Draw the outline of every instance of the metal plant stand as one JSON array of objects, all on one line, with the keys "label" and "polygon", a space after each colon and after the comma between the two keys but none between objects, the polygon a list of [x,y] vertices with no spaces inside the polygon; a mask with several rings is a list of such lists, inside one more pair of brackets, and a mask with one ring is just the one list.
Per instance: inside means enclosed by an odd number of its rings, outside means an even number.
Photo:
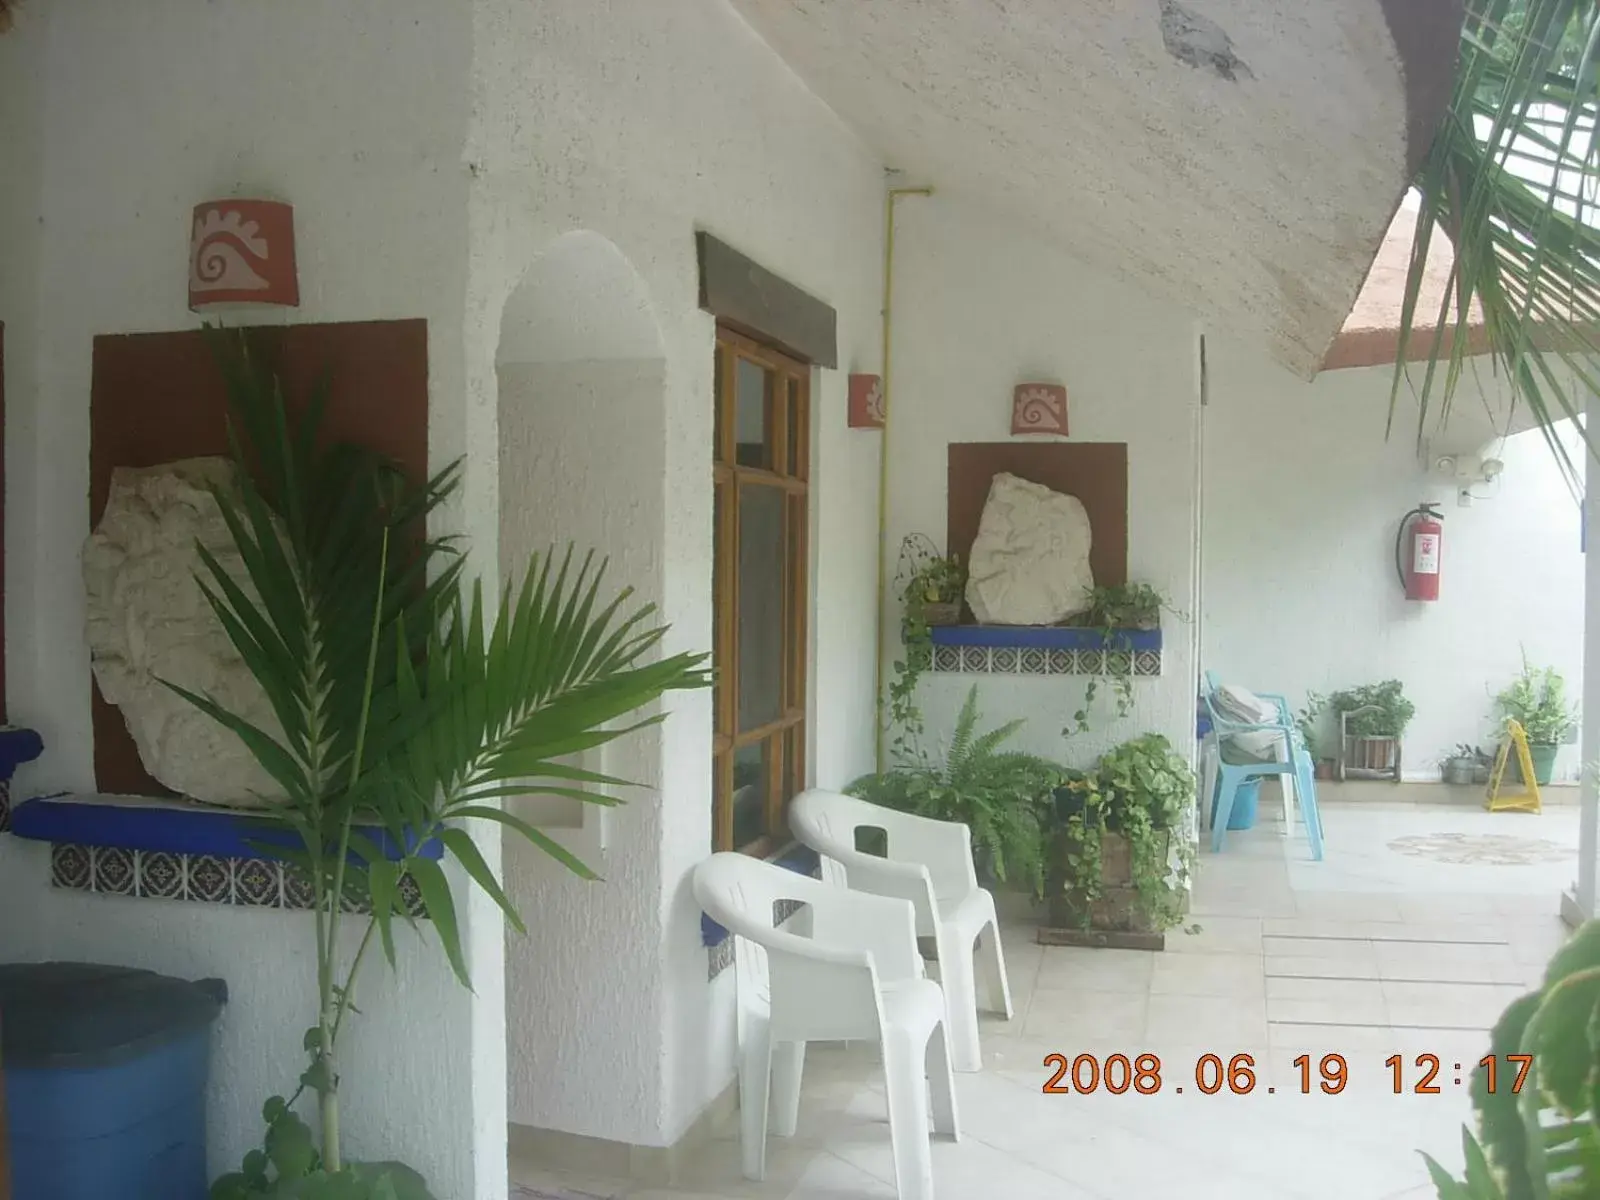
[{"label": "metal plant stand", "polygon": [[1397,783],[1401,780],[1401,745],[1398,737],[1353,737],[1348,732],[1348,719],[1370,711],[1382,711],[1377,705],[1339,713],[1339,729],[1338,750],[1335,766],[1335,776],[1338,781],[1349,779],[1387,779]]}]

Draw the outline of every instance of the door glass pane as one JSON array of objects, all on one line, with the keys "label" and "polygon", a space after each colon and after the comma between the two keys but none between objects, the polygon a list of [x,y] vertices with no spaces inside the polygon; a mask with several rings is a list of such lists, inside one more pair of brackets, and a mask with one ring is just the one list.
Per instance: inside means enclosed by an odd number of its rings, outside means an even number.
[{"label": "door glass pane", "polygon": [[771,448],[772,433],[771,424],[772,372],[749,360],[738,358],[735,371],[736,393],[735,433],[737,444],[737,463],[741,466],[769,469],[773,467]]},{"label": "door glass pane", "polygon": [[734,752],[733,785],[732,848],[739,849],[749,845],[767,832],[766,815],[770,782],[769,755],[771,739],[740,748]]},{"label": "door glass pane", "polygon": [[739,729],[747,732],[776,720],[782,713],[783,660],[785,647],[783,591],[785,554],[784,535],[785,492],[775,487],[744,483],[739,490],[738,641],[738,689]]},{"label": "door glass pane", "polygon": [[805,727],[802,723],[791,727],[785,734],[784,778],[782,799],[785,805],[806,788],[805,767]]},{"label": "door glass pane", "polygon": [[726,755],[714,755],[712,770],[712,851],[732,848],[726,836],[727,832],[723,827],[724,813],[722,801],[725,794],[723,773],[726,763]]},{"label": "door glass pane", "polygon": [[787,471],[789,475],[804,478],[802,466],[803,434],[801,418],[800,388],[798,379],[790,377],[787,381],[787,401],[786,408],[787,430]]},{"label": "door glass pane", "polygon": [[806,705],[805,684],[808,639],[804,617],[809,601],[805,554],[808,513],[806,495],[794,495],[787,499],[786,592],[789,608],[786,650],[789,658],[786,688],[785,704],[789,709],[802,708]]},{"label": "door glass pane", "polygon": [[714,461],[720,462],[725,461],[723,436],[724,424],[724,406],[723,395],[724,365],[727,354],[719,347],[714,357],[714,387],[713,396],[714,418]]},{"label": "door glass pane", "polygon": [[[714,619],[713,630],[718,633],[723,627],[723,605],[725,563],[723,557],[724,486],[717,483],[714,488],[713,607]],[[727,684],[722,675],[724,665],[720,661],[717,649],[721,642],[720,636],[713,636],[711,662],[713,677],[714,731],[723,732],[723,714],[726,708],[724,695]]]}]

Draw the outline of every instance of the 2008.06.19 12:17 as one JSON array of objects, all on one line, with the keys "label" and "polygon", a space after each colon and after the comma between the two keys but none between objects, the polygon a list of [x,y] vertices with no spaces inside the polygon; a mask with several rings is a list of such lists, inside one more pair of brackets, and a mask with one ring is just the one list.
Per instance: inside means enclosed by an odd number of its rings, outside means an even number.
[{"label": "2008.06.19 12:17", "polygon": [[[1147,1051],[1132,1057],[1120,1053],[1107,1056],[1048,1054],[1042,1064],[1053,1071],[1041,1089],[1046,1094],[1134,1093],[1147,1096],[1166,1090],[1162,1058]],[[1469,1080],[1466,1063],[1450,1063],[1451,1074],[1440,1080],[1445,1066],[1437,1055],[1424,1053],[1411,1060],[1396,1053],[1384,1061],[1394,1093],[1441,1094],[1444,1082],[1460,1087]],[[1193,1062],[1193,1085],[1200,1094],[1248,1094],[1258,1089],[1258,1063],[1252,1055],[1239,1052],[1226,1059],[1216,1054],[1204,1054]],[[1330,1052],[1316,1059],[1303,1053],[1292,1060],[1294,1088],[1301,1094],[1341,1094],[1351,1080],[1347,1057]],[[1488,1055],[1476,1062],[1485,1091],[1520,1093],[1534,1058],[1529,1054]],[[1185,1092],[1185,1084],[1173,1079],[1171,1089],[1176,1095]],[[1266,1085],[1264,1092],[1275,1093],[1278,1088]]]}]

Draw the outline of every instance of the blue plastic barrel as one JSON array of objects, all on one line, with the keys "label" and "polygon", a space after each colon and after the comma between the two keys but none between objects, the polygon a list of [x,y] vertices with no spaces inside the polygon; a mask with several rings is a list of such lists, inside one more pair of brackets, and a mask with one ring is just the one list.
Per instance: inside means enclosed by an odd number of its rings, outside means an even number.
[{"label": "blue plastic barrel", "polygon": [[138,970],[76,963],[0,965],[0,1067],[4,1073],[13,1191],[18,1200],[205,1200],[208,1188],[204,1101],[210,1061],[210,1028],[226,1000],[226,987],[219,979],[193,983]]},{"label": "blue plastic barrel", "polygon": [[[1258,812],[1261,778],[1257,777],[1241,783],[1237,787],[1227,826],[1228,831],[1241,831],[1253,828],[1257,820]],[[1218,801],[1214,799],[1211,811],[1211,818],[1214,823],[1217,813]]]}]

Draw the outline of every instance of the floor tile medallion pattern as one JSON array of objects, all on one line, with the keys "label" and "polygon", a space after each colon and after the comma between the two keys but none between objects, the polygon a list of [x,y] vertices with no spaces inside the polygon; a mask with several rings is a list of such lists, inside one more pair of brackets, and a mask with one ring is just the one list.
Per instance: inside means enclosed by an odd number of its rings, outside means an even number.
[{"label": "floor tile medallion pattern", "polygon": [[1447,863],[1515,866],[1559,862],[1574,856],[1572,849],[1548,840],[1503,834],[1479,834],[1460,832],[1440,832],[1400,837],[1388,843],[1388,848],[1400,854]]}]

